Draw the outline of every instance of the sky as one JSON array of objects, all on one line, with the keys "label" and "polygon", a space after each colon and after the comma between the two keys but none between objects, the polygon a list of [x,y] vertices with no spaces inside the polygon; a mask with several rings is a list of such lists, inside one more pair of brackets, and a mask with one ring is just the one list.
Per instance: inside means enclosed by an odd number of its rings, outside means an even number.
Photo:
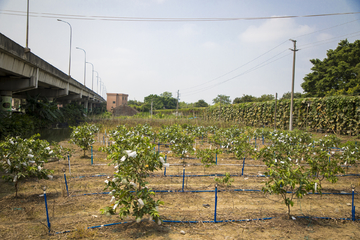
[{"label": "sky", "polygon": [[[303,92],[301,85],[306,74],[310,73],[312,65],[310,59],[324,59],[328,49],[335,49],[341,40],[346,39],[351,43],[360,38],[360,0],[354,0],[171,0],[30,0],[29,47],[33,53],[67,74],[69,70],[70,28],[68,24],[57,19],[68,22],[72,28],[71,67],[71,76],[79,82],[84,83],[84,52],[76,47],[86,50],[86,60],[94,65],[95,74],[92,81],[92,67],[87,63],[86,78],[86,86],[104,96],[108,93],[124,93],[129,95],[129,100],[143,101],[146,96],[170,91],[176,99],[178,91],[180,100],[191,104],[202,99],[211,105],[218,94],[230,96],[231,101],[246,94],[258,97],[264,94],[278,94],[279,98],[284,94],[291,91],[293,56],[294,43],[290,39],[296,40],[295,83],[294,92]],[[0,32],[24,47],[26,43],[26,0],[0,0]],[[100,91],[99,82],[103,83],[105,91]]]}]

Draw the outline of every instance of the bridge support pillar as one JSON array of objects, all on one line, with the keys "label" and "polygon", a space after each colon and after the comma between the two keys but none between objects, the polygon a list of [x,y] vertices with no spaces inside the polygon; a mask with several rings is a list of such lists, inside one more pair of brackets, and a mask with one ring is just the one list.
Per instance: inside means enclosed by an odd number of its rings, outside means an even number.
[{"label": "bridge support pillar", "polygon": [[0,111],[11,112],[12,110],[12,91],[0,91]]},{"label": "bridge support pillar", "polygon": [[88,112],[88,100],[85,100],[84,103],[85,112]]},{"label": "bridge support pillar", "polygon": [[92,112],[93,108],[93,103],[89,103],[89,112]]}]

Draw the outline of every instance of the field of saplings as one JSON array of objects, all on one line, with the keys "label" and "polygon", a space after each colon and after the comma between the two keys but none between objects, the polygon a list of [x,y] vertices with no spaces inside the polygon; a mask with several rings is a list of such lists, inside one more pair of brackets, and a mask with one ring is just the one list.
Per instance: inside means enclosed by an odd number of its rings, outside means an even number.
[{"label": "field of saplings", "polygon": [[359,191],[359,168],[360,150],[356,140],[346,141],[342,136],[309,133],[302,131],[279,131],[263,128],[258,129],[235,126],[226,127],[193,125],[189,123],[154,126],[147,124],[132,126],[120,123],[115,127],[85,123],[73,128],[69,139],[51,144],[36,135],[26,139],[11,136],[0,143],[1,194],[0,199],[0,235],[1,239],[151,239],[278,239],[282,238],[305,239],[356,239],[360,234],[359,221],[360,215],[355,206],[360,206]]}]

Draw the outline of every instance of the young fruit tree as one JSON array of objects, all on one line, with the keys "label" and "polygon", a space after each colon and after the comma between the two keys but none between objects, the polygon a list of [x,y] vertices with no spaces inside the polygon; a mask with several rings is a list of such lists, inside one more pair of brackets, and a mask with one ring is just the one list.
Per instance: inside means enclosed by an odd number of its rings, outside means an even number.
[{"label": "young fruit tree", "polygon": [[92,124],[84,123],[83,125],[76,127],[69,127],[73,129],[73,130],[70,136],[70,143],[74,143],[84,151],[84,157],[87,149],[88,150],[93,143],[95,143],[95,135],[99,130],[99,129],[96,125]]},{"label": "young fruit tree", "polygon": [[298,157],[302,155],[301,151],[306,151],[306,144],[301,137],[297,136],[297,132],[290,132],[286,133],[275,133],[271,139],[272,143],[270,146],[262,148],[258,154],[258,157],[262,159],[268,168],[268,171],[264,174],[269,178],[262,189],[264,193],[276,194],[282,197],[288,210],[287,212],[290,219],[290,207],[293,206],[293,197],[301,198],[310,191],[314,191],[315,184],[315,180],[308,177],[311,173],[309,169],[305,169],[301,162],[305,161]]},{"label": "young fruit tree", "polygon": [[201,159],[201,163],[205,166],[203,167],[208,167],[212,166],[216,164],[216,154],[221,154],[222,152],[222,150],[220,149],[198,149],[196,152],[196,157]]},{"label": "young fruit tree", "polygon": [[146,180],[150,173],[165,166],[169,168],[169,164],[165,163],[163,157],[157,152],[153,150],[155,145],[151,143],[149,138],[139,135],[120,135],[118,131],[111,132],[113,144],[106,148],[102,149],[108,153],[108,159],[112,160],[115,169],[114,178],[105,181],[106,187],[110,192],[112,205],[101,209],[102,213],[108,215],[118,213],[120,220],[131,214],[135,217],[136,222],[140,222],[145,215],[149,215],[150,220],[154,220],[156,223],[161,224],[161,220],[157,207],[164,203],[160,200],[155,201],[153,198],[155,194],[152,190],[147,187],[148,182]]},{"label": "young fruit tree", "polygon": [[340,152],[334,150],[340,145],[340,139],[333,135],[326,135],[326,136],[312,143],[316,146],[309,148],[309,152],[308,156],[306,160],[310,167],[311,175],[313,178],[318,180],[319,185],[318,189],[320,193],[322,188],[321,183],[325,179],[331,183],[336,183],[338,179],[337,174],[345,172],[341,164],[342,161]]},{"label": "young fruit tree", "polygon": [[0,170],[4,172],[3,178],[8,181],[14,183],[17,198],[18,186],[19,180],[31,177],[34,177],[40,179],[52,179],[53,170],[44,169],[44,163],[46,163],[50,157],[60,157],[50,148],[49,143],[45,140],[36,139],[41,135],[37,134],[27,139],[23,139],[19,137],[7,137],[4,141],[0,142]]}]

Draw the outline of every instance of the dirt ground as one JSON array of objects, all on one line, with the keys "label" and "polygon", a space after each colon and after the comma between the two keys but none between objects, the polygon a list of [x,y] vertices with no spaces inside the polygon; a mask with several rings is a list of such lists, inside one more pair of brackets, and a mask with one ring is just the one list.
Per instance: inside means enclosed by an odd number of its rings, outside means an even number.
[{"label": "dirt ground", "polygon": [[[237,160],[230,154],[218,155],[218,165],[208,168],[199,165],[200,159],[179,159],[169,155],[167,161],[172,165],[166,171],[166,177],[162,169],[149,178],[149,186],[154,190],[170,190],[176,192],[158,192],[155,197],[163,200],[165,204],[158,209],[163,220],[178,221],[199,221],[195,223],[178,223],[168,222],[158,225],[145,219],[140,223],[136,223],[132,217],[122,220],[115,216],[102,216],[99,209],[110,205],[110,195],[101,194],[104,190],[104,181],[114,173],[114,167],[107,165],[106,155],[98,150],[101,144],[97,142],[94,147],[94,165],[91,165],[90,154],[82,158],[83,152],[76,146],[64,141],[61,145],[72,148],[75,152],[71,158],[71,175],[67,160],[46,163],[46,168],[55,170],[53,180],[39,180],[31,179],[20,182],[19,197],[15,199],[15,190],[12,184],[1,181],[0,205],[0,239],[7,239],[360,239],[360,226],[359,221],[342,220],[338,218],[351,218],[351,208],[352,196],[343,193],[351,193],[351,184],[356,185],[356,194],[360,188],[358,176],[339,177],[339,181],[335,184],[323,183],[323,192],[344,194],[310,194],[301,199],[295,199],[290,213],[296,220],[288,218],[285,205],[279,196],[265,194],[260,191],[267,178],[259,176],[267,169],[262,162],[246,158],[244,173],[242,177],[242,161]],[[234,181],[230,187],[218,186],[216,219],[217,223],[204,223],[201,221],[214,221],[215,192],[185,192],[200,190],[215,190],[215,176],[193,177],[184,177],[184,192],[182,192],[184,161],[185,163],[185,175],[206,175],[232,173]],[[42,186],[47,186],[47,199],[49,218],[51,225],[51,236],[48,232],[44,200]],[[360,173],[358,166],[347,168],[346,174]],[[85,230],[84,228],[120,222],[126,223]],[[67,196],[63,170],[65,168],[70,196]],[[355,195],[355,206],[360,206],[359,195]],[[244,220],[233,222],[220,222],[226,220]],[[314,218],[300,218],[308,215]],[[271,218],[266,220],[255,220],[253,219]],[[233,191],[241,188],[245,191]],[[331,219],[319,219],[324,216]],[[201,147],[207,147],[205,142]],[[355,218],[360,219],[360,213]],[[162,146],[162,150],[168,150]]]}]

